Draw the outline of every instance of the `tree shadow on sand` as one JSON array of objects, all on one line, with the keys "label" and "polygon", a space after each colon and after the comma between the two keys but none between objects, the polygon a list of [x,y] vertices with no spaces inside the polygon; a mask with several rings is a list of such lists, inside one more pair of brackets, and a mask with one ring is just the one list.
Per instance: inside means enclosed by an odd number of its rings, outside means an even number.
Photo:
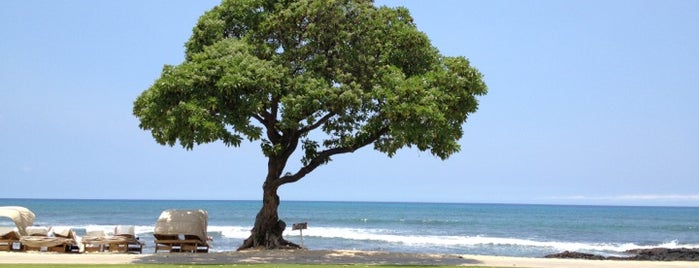
[{"label": "tree shadow on sand", "polygon": [[148,264],[199,264],[264,263],[307,264],[360,264],[383,265],[452,265],[477,264],[481,262],[471,259],[466,259],[458,255],[433,254],[399,253],[387,252],[357,251],[302,250],[249,250],[248,251],[228,252],[199,254],[191,253],[162,253],[147,255],[137,259],[133,263]]}]

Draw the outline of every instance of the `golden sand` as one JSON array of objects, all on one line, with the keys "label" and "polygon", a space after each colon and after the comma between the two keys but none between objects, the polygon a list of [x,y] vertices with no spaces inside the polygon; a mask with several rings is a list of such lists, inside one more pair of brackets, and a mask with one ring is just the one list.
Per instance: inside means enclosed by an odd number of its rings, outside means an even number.
[{"label": "golden sand", "polygon": [[699,262],[670,262],[589,260],[530,258],[474,255],[432,254],[398,253],[386,252],[358,251],[292,250],[276,251],[252,251],[192,254],[186,253],[128,254],[94,253],[73,254],[55,253],[21,252],[0,252],[0,264],[135,264],[156,263],[179,264],[222,264],[245,263],[291,263],[314,264],[378,264],[413,265],[458,265],[481,266],[514,267],[546,267],[569,268],[585,267],[596,268],[634,268],[655,267],[659,268],[686,267],[699,267]]}]

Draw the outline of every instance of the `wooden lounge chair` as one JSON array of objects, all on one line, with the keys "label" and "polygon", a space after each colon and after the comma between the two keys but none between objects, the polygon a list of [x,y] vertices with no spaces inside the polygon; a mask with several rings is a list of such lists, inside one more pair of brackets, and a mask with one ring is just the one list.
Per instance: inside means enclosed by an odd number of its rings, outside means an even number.
[{"label": "wooden lounge chair", "polygon": [[26,229],[29,226],[33,225],[35,214],[28,209],[23,207],[13,206],[2,206],[0,209],[0,217],[9,218],[14,223],[15,227],[7,227],[0,230],[0,251],[10,251],[14,250],[21,251],[25,248],[21,243],[20,238],[28,235]]},{"label": "wooden lounge chair", "polygon": [[143,242],[139,241],[135,234],[135,230],[134,226],[123,226],[119,225],[115,227],[114,237],[122,238],[124,242],[116,245],[119,252],[132,253],[142,253],[142,251],[144,244]]},{"label": "wooden lounge chair", "polygon": [[63,239],[65,247],[65,252],[78,253],[83,252],[83,246],[82,248],[81,238],[77,236],[75,232],[71,228],[67,228],[61,229],[53,228],[52,230],[55,238]]},{"label": "wooden lounge chair", "polygon": [[169,252],[181,252],[181,240],[178,235],[158,234],[154,234],[155,241],[155,252],[156,254],[159,250]]},{"label": "wooden lounge chair", "polygon": [[205,210],[167,210],[162,212],[156,223],[154,231],[155,243],[155,250],[156,254],[160,250],[165,250],[168,252],[183,252],[204,253],[209,251],[210,246],[209,242],[210,238],[207,235],[208,215]]},{"label": "wooden lounge chair", "polygon": [[207,253],[210,246],[208,240],[201,239],[197,236],[191,235],[177,236],[179,235],[158,235],[154,234],[155,240],[155,251],[157,254],[158,250],[169,252],[179,252],[202,253]]},{"label": "wooden lounge chair", "polygon": [[86,235],[82,239],[83,246],[86,252],[103,252],[109,245],[109,243],[105,243],[106,237],[104,230],[98,229],[100,230],[86,228]]},{"label": "wooden lounge chair", "polygon": [[63,245],[62,240],[60,241],[49,236],[50,227],[36,226],[30,226],[26,228],[27,234],[26,236],[22,236],[20,240],[23,245],[25,250],[30,251],[42,251],[42,248],[47,251],[52,251],[48,249]]},{"label": "wooden lounge chair", "polygon": [[126,243],[126,238],[118,236],[109,236],[101,229],[86,229],[86,235],[82,238],[82,242],[85,252],[103,252],[116,251],[118,252],[120,247],[118,245]]},{"label": "wooden lounge chair", "polygon": [[72,229],[57,230],[53,231],[50,227],[36,227],[32,226],[27,228],[28,236],[24,236],[20,238],[20,241],[24,247],[25,250],[32,251],[41,251],[67,253],[77,253],[82,252],[82,245],[78,242],[79,238],[75,234]]},{"label": "wooden lounge chair", "polygon": [[20,241],[21,236],[18,231],[16,231],[14,227],[0,227],[0,251],[12,251],[14,250],[21,251],[22,247]]}]

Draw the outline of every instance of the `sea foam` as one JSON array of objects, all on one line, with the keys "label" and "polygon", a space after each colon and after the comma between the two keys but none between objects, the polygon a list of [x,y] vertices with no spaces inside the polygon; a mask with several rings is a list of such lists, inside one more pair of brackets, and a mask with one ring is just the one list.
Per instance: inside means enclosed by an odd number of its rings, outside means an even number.
[{"label": "sea foam", "polygon": [[[531,248],[543,248],[550,249],[554,251],[575,251],[621,253],[633,249],[642,249],[659,247],[670,248],[694,248],[699,246],[695,244],[682,244],[675,240],[659,244],[647,245],[643,245],[632,243],[603,243],[581,242],[543,241],[529,239],[500,237],[478,236],[446,236],[424,235],[412,235],[390,234],[389,230],[371,229],[343,228],[325,227],[316,227],[304,231],[303,236],[310,237],[366,241],[372,241],[399,244],[403,246],[422,247],[447,247],[451,248],[458,247],[497,246],[503,246]],[[291,237],[299,236],[298,232],[291,232],[287,231],[286,236]]]},{"label": "sea foam", "polygon": [[[598,252],[610,254],[621,253],[633,249],[645,249],[658,247],[669,248],[699,248],[699,244],[683,244],[676,240],[650,245],[642,245],[634,243],[602,243],[580,242],[542,241],[531,239],[482,236],[417,235],[395,234],[391,230],[352,228],[324,227],[313,227],[303,231],[304,238],[335,239],[374,242],[394,244],[404,247],[426,248],[431,247],[454,248],[493,247],[501,247],[532,248],[547,249],[552,252],[565,251]],[[248,238],[250,234],[251,226],[208,226],[207,233],[215,239],[227,239],[242,240]],[[102,230],[107,234],[113,234],[116,225],[84,225],[82,226],[52,226],[56,228],[71,228],[83,234],[86,230]],[[148,237],[152,235],[154,226],[140,225],[135,227],[136,234],[141,237]],[[290,226],[285,232],[285,236],[297,240],[301,232],[292,231]]]}]

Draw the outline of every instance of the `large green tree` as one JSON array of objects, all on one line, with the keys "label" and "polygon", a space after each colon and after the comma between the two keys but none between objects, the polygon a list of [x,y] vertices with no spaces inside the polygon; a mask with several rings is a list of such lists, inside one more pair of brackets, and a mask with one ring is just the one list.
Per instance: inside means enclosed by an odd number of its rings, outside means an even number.
[{"label": "large green tree", "polygon": [[[369,145],[391,157],[402,147],[414,147],[445,159],[460,149],[458,142],[463,133],[462,127],[470,114],[477,110],[478,102],[476,96],[486,94],[487,89],[480,73],[463,57],[449,57],[441,55],[425,34],[418,30],[406,8],[375,7],[372,1],[352,0],[295,1],[271,0],[226,0],[201,16],[186,44],[186,59],[177,66],[165,65],[160,77],[135,100],[133,113],[140,119],[140,128],[149,130],[158,143],[172,146],[178,143],[188,150],[199,144],[220,141],[229,146],[238,146],[244,141],[260,141],[262,153],[268,160],[266,177],[263,184],[263,205],[256,218],[251,235],[239,249],[254,247],[277,248],[297,246],[282,238],[285,223],[278,218],[279,187],[299,180],[338,154],[350,153]],[[299,169],[288,170],[287,163],[293,153],[300,149]]]}]

